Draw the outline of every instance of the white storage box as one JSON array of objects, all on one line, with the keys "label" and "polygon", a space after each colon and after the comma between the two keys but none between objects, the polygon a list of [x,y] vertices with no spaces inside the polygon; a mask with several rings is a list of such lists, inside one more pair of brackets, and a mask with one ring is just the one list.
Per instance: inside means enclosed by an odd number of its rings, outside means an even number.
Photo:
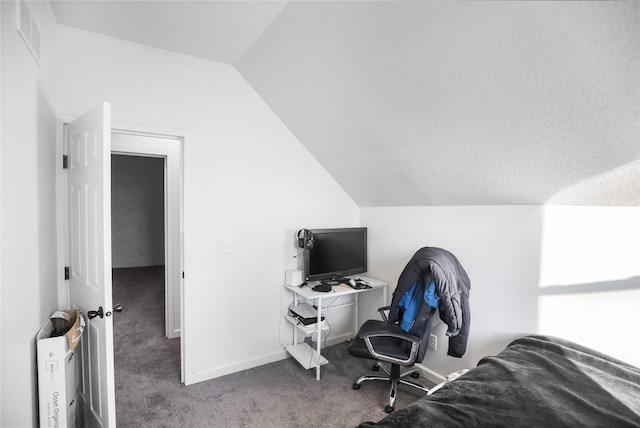
[{"label": "white storage box", "polygon": [[78,310],[56,311],[39,331],[36,338],[37,344],[37,354],[40,427],[77,427],[77,369],[78,365],[75,350],[80,341],[85,324],[82,316]]}]

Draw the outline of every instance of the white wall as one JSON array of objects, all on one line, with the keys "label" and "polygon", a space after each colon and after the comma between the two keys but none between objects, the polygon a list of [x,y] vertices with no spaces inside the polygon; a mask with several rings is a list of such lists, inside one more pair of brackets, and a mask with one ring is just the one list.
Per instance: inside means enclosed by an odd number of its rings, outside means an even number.
[{"label": "white wall", "polygon": [[2,237],[0,250],[2,270],[0,280],[2,297],[0,312],[1,338],[0,366],[1,386],[0,427],[31,426],[36,424],[37,405],[35,335],[48,316],[57,308],[55,169],[60,166],[60,159],[56,159],[55,88],[54,76],[55,48],[55,20],[47,2],[26,2],[28,7],[41,33],[41,61],[39,66],[16,31],[16,1],[1,1],[1,88],[2,92],[0,190],[2,213],[0,228]]},{"label": "white wall", "polygon": [[112,155],[111,165],[112,169],[111,191],[112,199],[112,268],[120,268],[165,265],[164,236],[165,223],[164,212],[164,158],[118,155]]},{"label": "white wall", "polygon": [[[184,131],[184,304],[185,382],[192,383],[285,357],[280,342],[289,338],[281,320],[289,299],[282,295],[284,269],[296,267],[294,236],[297,229],[304,227],[356,226],[359,222],[359,208],[276,117],[233,67],[65,27],[58,26],[58,114],[78,115],[103,101],[111,102],[114,121],[132,126],[156,126]],[[222,240],[230,242],[231,253],[222,254]],[[251,322],[244,319],[242,314],[251,314]]]},{"label": "white wall", "polygon": [[[451,250],[459,259],[471,278],[471,330],[467,353],[461,360],[446,356],[445,326],[441,322],[435,329],[439,345],[438,350],[429,353],[423,365],[444,376],[455,370],[474,367],[481,357],[500,352],[509,341],[523,334],[540,333],[555,335],[579,342],[637,365],[640,352],[640,324],[637,320],[640,304],[640,209],[635,207],[555,207],[533,206],[463,206],[459,207],[421,207],[361,208],[362,225],[369,227],[370,275],[391,282],[390,292],[394,289],[400,272],[414,252],[422,246],[436,246]],[[584,284],[586,270],[595,284]],[[569,286],[562,290],[552,286]]]},{"label": "white wall", "polygon": [[467,207],[427,207],[361,208],[362,225],[369,227],[370,275],[386,280],[391,284],[390,293],[395,289],[398,276],[415,251],[424,246],[433,246],[447,249],[457,256],[471,279],[471,329],[467,352],[461,359],[446,356],[447,345],[446,326],[441,322],[433,329],[438,338],[438,349],[428,353],[423,365],[444,376],[456,370],[474,367],[481,357],[499,352],[514,337],[536,331],[538,273],[543,207],[531,206],[471,206]]}]

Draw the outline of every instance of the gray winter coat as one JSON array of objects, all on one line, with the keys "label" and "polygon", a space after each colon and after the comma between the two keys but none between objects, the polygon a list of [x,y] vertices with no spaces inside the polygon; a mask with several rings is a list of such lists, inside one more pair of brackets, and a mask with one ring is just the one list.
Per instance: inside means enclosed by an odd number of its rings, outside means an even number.
[{"label": "gray winter coat", "polygon": [[416,252],[404,269],[399,278],[397,287],[393,294],[389,319],[390,324],[395,323],[401,316],[398,304],[403,295],[409,291],[413,285],[420,281],[426,283],[432,278],[436,288],[436,294],[439,299],[439,314],[441,319],[448,326],[447,335],[449,339],[448,355],[455,357],[461,357],[466,351],[470,325],[470,312],[469,303],[470,281],[466,272],[456,257],[448,251],[440,248],[432,247],[424,247]]}]

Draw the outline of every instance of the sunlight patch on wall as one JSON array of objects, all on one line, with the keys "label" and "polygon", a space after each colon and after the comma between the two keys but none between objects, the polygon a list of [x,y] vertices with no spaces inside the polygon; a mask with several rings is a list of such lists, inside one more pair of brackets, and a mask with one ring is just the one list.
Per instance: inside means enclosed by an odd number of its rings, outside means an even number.
[{"label": "sunlight patch on wall", "polygon": [[640,159],[580,181],[561,189],[547,201],[545,205],[570,205],[593,206],[640,206]]},{"label": "sunlight patch on wall", "polygon": [[575,183],[560,190],[547,201],[546,205],[618,206],[640,206],[640,158],[632,162]]},{"label": "sunlight patch on wall", "polygon": [[541,248],[541,261],[538,306],[538,333],[561,337],[581,344],[640,367],[640,301],[640,207],[555,207],[545,207]]},{"label": "sunlight patch on wall", "polygon": [[640,207],[545,207],[543,223],[540,280],[541,287],[614,281],[640,276]]}]

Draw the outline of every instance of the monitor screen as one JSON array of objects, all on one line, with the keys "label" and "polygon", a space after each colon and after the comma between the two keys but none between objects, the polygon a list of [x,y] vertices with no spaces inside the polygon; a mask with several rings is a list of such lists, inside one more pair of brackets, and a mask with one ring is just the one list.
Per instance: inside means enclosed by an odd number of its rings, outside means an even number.
[{"label": "monitor screen", "polygon": [[346,276],[367,272],[367,228],[339,228],[337,229],[311,229],[313,244],[312,248],[304,250],[304,270],[306,280],[336,279]]}]

